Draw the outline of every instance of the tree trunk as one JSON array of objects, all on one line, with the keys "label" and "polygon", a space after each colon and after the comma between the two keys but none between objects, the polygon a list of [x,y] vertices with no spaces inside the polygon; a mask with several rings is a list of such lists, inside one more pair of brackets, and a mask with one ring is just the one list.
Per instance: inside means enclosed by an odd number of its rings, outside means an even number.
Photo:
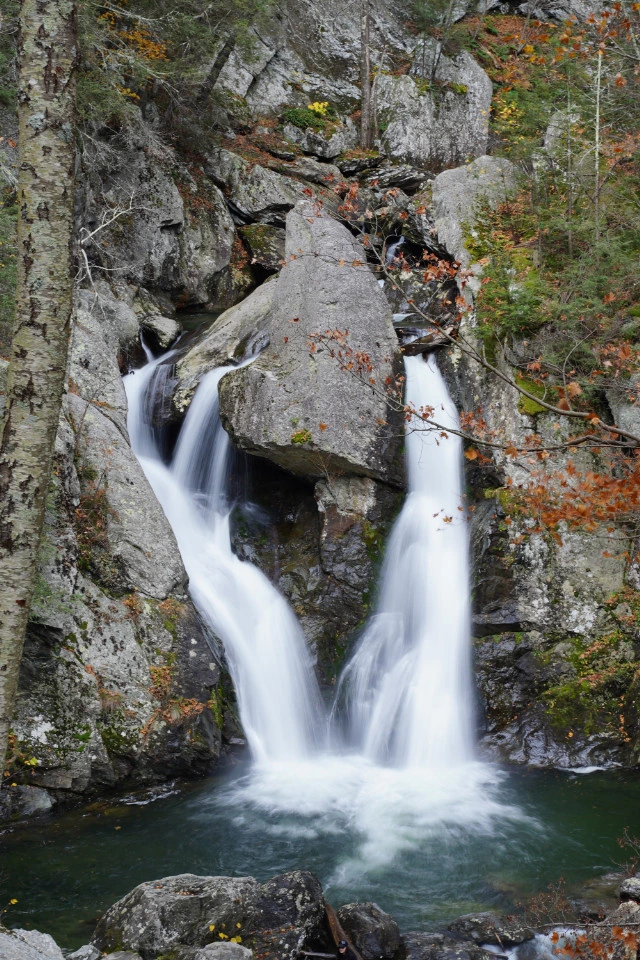
[{"label": "tree trunk", "polygon": [[18,46],[19,90],[18,273],[16,314],[9,366],[5,415],[0,442],[0,771],[4,766],[8,735],[14,708],[22,650],[37,569],[38,554],[61,402],[64,388],[72,306],[72,243],[75,160],[75,67],[77,55],[77,0],[22,0]]},{"label": "tree trunk", "polygon": [[361,149],[366,150],[372,149],[373,141],[372,119],[371,112],[370,49],[370,0],[361,0],[361,96],[362,100],[361,117]]},{"label": "tree trunk", "polygon": [[598,55],[598,62],[596,80],[596,104],[595,127],[595,142],[594,146],[595,164],[594,206],[595,228],[595,242],[598,243],[600,239],[600,183],[599,174],[601,145],[600,140],[601,131],[600,127],[601,91],[602,65],[603,55],[599,50]]}]

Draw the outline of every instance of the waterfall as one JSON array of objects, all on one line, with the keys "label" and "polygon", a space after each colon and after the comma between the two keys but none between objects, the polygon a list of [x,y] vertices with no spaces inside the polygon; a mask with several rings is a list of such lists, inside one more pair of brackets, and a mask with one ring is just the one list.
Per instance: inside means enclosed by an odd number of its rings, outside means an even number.
[{"label": "waterfall", "polygon": [[[301,630],[286,602],[257,568],[233,555],[229,533],[232,450],[218,415],[218,386],[228,366],[204,376],[185,419],[169,466],[162,461],[163,436],[156,413],[170,385],[173,358],[171,353],[126,378],[131,442],[175,533],[190,580],[190,593],[202,616],[224,644],[246,736],[256,764],[216,795],[233,817],[258,817],[270,836],[283,832],[295,846],[302,834],[325,844],[346,841],[329,884],[360,891],[363,875],[378,876],[401,856],[431,859],[456,837],[500,835],[501,825],[522,821],[523,813],[497,796],[503,776],[498,769],[474,759],[469,652],[468,546],[462,499],[460,442],[455,436],[425,431],[421,421],[407,424],[406,449],[410,491],[391,535],[383,565],[378,605],[340,682],[341,696],[349,708],[351,743],[347,749],[324,745],[325,719]],[[407,401],[416,407],[433,406],[435,419],[445,427],[457,427],[457,414],[433,359],[406,358]]]},{"label": "waterfall", "polygon": [[203,619],[223,643],[238,702],[241,722],[254,759],[260,763],[308,758],[323,726],[320,697],[302,632],[291,609],[269,580],[252,563],[240,561],[232,551],[229,528],[232,505],[229,497],[230,467],[230,444],[218,415],[218,384],[231,367],[218,368],[204,377],[187,412],[170,466],[164,465],[153,420],[156,406],[164,401],[166,381],[171,372],[171,353],[154,361],[147,350],[148,365],[124,378],[129,407],[128,426],[132,446],[173,529],[189,578],[190,593]]},{"label": "waterfall", "polygon": [[[473,759],[472,696],[469,655],[470,620],[467,530],[462,491],[461,440],[454,434],[425,429],[423,421],[414,417],[406,426],[406,451],[409,493],[391,534],[382,570],[377,607],[341,679],[338,693],[346,702],[351,742],[360,756],[369,763],[405,767],[439,768],[456,766]],[[319,695],[301,630],[286,601],[256,567],[235,557],[230,542],[230,443],[218,415],[218,384],[231,367],[221,367],[205,375],[186,414],[170,466],[163,464],[154,411],[165,401],[173,354],[154,360],[147,350],[148,365],[125,379],[129,408],[128,426],[133,447],[175,533],[189,577],[191,595],[204,619],[223,641],[238,700],[242,722],[253,756],[260,761],[308,759],[324,726]],[[433,357],[426,362],[421,356],[406,358],[406,402],[415,408],[433,407],[433,418],[445,428],[458,428],[458,415]]]},{"label": "waterfall", "polygon": [[[424,423],[416,416],[407,424],[406,441],[409,493],[391,534],[384,562],[377,607],[342,677],[353,743],[373,762],[408,767],[439,768],[459,765],[473,759],[472,700],[470,654],[470,624],[467,526],[463,507],[461,441],[456,435],[424,430]],[[418,356],[406,358],[406,403],[416,408],[433,407],[433,419],[447,429],[459,427],[457,412],[433,357],[427,362]]]}]

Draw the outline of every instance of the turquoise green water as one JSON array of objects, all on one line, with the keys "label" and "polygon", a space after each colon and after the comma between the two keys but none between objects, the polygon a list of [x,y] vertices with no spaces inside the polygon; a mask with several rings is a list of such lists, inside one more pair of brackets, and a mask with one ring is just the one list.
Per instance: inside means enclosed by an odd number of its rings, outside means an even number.
[{"label": "turquoise green water", "polygon": [[[10,926],[33,926],[50,933],[66,948],[87,942],[99,913],[139,882],[181,872],[268,877],[295,868],[311,869],[322,881],[328,898],[335,906],[358,899],[371,899],[398,918],[402,930],[428,928],[469,910],[493,907],[505,909],[563,875],[570,886],[600,875],[625,859],[616,841],[625,828],[640,833],[640,776],[627,773],[595,773],[583,776],[557,772],[516,770],[495,777],[476,801],[478,807],[491,800],[494,813],[437,819],[416,824],[405,812],[394,818],[383,811],[374,828],[367,820],[370,808],[360,817],[338,806],[292,804],[292,810],[259,798],[262,788],[240,778],[248,772],[244,769],[182,789],[177,793],[162,792],[151,803],[149,794],[132,795],[123,802],[72,811],[54,820],[6,832],[0,838],[0,907],[15,897],[19,903],[9,907],[4,921]],[[385,847],[388,831],[394,835],[392,847]]]}]

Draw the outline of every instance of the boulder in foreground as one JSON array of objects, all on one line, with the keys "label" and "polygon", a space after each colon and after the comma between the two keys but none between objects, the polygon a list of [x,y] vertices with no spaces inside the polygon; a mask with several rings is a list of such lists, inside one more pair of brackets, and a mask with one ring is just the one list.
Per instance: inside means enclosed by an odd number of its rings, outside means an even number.
[{"label": "boulder in foreground", "polygon": [[310,941],[316,942],[322,935],[325,907],[321,884],[310,872],[294,871],[260,884],[253,878],[207,877],[184,874],[141,884],[110,908],[97,925],[92,942],[102,951],[129,950],[138,952],[144,960],[155,960],[159,955],[186,948],[184,960],[241,960],[239,952],[212,950],[212,945],[242,946],[253,950],[255,955],[265,959],[293,960]]}]

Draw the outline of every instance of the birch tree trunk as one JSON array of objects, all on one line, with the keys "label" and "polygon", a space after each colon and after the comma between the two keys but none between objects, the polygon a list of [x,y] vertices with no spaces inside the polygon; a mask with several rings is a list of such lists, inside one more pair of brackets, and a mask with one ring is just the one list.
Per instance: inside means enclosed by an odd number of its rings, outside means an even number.
[{"label": "birch tree trunk", "polygon": [[65,378],[72,305],[71,253],[75,155],[75,67],[77,55],[77,0],[22,0],[18,46],[19,88],[18,274],[16,316],[10,357],[5,414],[0,441],[0,772],[4,767],[8,735],[13,713],[25,633],[34,587],[46,498]]}]

